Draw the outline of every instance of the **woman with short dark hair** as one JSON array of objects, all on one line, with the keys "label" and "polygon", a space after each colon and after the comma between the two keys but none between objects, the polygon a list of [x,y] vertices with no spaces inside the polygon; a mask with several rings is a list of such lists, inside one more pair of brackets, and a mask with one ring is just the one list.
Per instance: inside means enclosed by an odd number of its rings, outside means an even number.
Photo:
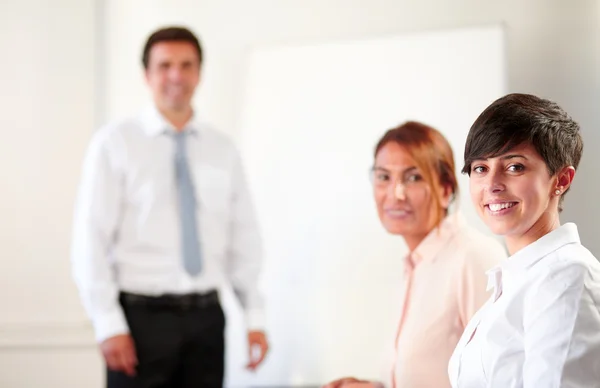
[{"label": "woman with short dark hair", "polygon": [[450,379],[454,388],[496,387],[501,388],[534,388],[558,387],[587,388],[600,386],[600,263],[580,242],[577,227],[572,223],[560,224],[559,215],[564,196],[571,186],[582,155],[583,143],[578,124],[554,102],[526,94],[510,94],[494,102],[482,112],[471,128],[466,141],[463,172],[470,175],[470,195],[479,215],[495,234],[504,236],[511,257],[488,273],[490,285],[494,290],[493,296],[472,318],[456,348],[449,366]]}]

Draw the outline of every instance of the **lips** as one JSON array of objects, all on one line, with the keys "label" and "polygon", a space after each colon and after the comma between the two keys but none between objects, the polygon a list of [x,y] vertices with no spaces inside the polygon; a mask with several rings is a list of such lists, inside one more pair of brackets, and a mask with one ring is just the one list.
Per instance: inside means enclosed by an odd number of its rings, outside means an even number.
[{"label": "lips", "polygon": [[484,207],[489,214],[495,216],[501,216],[506,215],[512,212],[515,206],[518,205],[518,202],[506,200],[494,200],[484,205]]},{"label": "lips", "polygon": [[496,212],[514,207],[517,203],[518,202],[502,202],[500,203],[491,203],[487,205],[486,206],[492,211]]},{"label": "lips", "polygon": [[386,209],[385,212],[389,217],[396,218],[403,218],[411,214],[411,211],[407,209]]}]

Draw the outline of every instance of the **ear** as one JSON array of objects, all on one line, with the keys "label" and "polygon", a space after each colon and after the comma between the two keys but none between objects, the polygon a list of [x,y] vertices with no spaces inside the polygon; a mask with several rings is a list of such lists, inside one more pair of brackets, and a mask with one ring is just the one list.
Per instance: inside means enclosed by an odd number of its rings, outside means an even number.
[{"label": "ear", "polygon": [[200,63],[198,72],[198,76],[197,80],[195,84],[195,86],[197,86],[201,83],[203,75],[202,66],[202,64]]},{"label": "ear", "polygon": [[450,204],[453,198],[453,194],[451,186],[447,184],[446,184],[442,186],[441,199],[440,197],[441,206],[445,209],[447,210],[450,206]]},{"label": "ear", "polygon": [[556,193],[561,192],[557,195],[562,195],[565,191],[569,189],[570,185],[571,185],[575,175],[575,168],[571,166],[567,166],[562,169],[557,173],[556,178],[556,184],[553,189]]},{"label": "ear", "polygon": [[202,82],[203,76],[203,68],[202,63],[201,61],[198,65],[198,76],[196,81],[195,86],[197,86]]}]

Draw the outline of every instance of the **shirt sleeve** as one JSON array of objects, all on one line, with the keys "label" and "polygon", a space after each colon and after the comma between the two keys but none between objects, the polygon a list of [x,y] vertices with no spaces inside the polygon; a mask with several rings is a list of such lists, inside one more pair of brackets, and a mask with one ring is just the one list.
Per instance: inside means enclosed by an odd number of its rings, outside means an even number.
[{"label": "shirt sleeve", "polygon": [[236,151],[233,169],[233,188],[231,202],[232,211],[231,224],[231,240],[228,267],[228,273],[234,292],[244,311],[247,326],[249,330],[264,330],[265,323],[264,310],[264,300],[259,288],[259,281],[263,252],[262,243],[254,208],[240,156]]},{"label": "shirt sleeve", "polygon": [[110,152],[106,131],[99,131],[93,138],[86,153],[83,165],[82,176],[78,190],[74,213],[71,253],[72,273],[84,307],[93,324],[97,341],[100,342],[115,335],[129,332],[124,314],[118,301],[119,290],[114,277],[113,269],[109,260],[110,253],[116,234],[121,212],[122,194],[122,181]]},{"label": "shirt sleeve", "polygon": [[468,322],[490,297],[491,292],[487,290],[488,278],[485,272],[497,265],[506,258],[506,253],[503,247],[495,241],[489,240],[490,244],[485,246],[481,244],[481,241],[471,241],[470,244],[477,244],[466,249],[465,257],[459,278],[458,290],[458,312],[463,328],[467,326]]},{"label": "shirt sleeve", "polygon": [[563,387],[580,388],[598,386],[600,371],[600,313],[585,286],[586,276],[588,269],[583,263],[558,263],[540,277],[537,287],[533,286],[525,298],[523,307],[524,343],[525,360],[523,367],[523,387]]}]

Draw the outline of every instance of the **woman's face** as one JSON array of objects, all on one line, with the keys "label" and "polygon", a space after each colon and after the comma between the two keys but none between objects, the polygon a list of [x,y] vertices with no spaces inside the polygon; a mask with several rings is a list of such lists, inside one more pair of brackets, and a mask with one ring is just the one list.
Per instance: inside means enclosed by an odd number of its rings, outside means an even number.
[{"label": "woman's face", "polygon": [[[422,173],[418,168],[416,162],[402,146],[394,142],[389,142],[380,149],[376,156],[373,174],[373,187],[375,200],[379,217],[386,230],[390,233],[404,236],[412,250],[436,225],[436,214],[433,208],[435,203],[432,199],[433,192],[430,186],[423,178]],[[447,208],[450,201],[450,190],[438,190],[443,193],[441,200],[442,206]]]},{"label": "woman's face", "polygon": [[[526,144],[514,148],[502,155],[492,158],[474,161],[471,166],[470,179],[470,195],[479,215],[493,233],[504,236],[508,239],[517,240],[526,237],[528,241],[521,244],[517,244],[519,248],[532,242],[557,227],[559,198],[570,185],[574,172],[573,168],[565,168],[554,176],[550,176],[545,162],[532,145]],[[558,189],[560,194],[555,193]]]}]

